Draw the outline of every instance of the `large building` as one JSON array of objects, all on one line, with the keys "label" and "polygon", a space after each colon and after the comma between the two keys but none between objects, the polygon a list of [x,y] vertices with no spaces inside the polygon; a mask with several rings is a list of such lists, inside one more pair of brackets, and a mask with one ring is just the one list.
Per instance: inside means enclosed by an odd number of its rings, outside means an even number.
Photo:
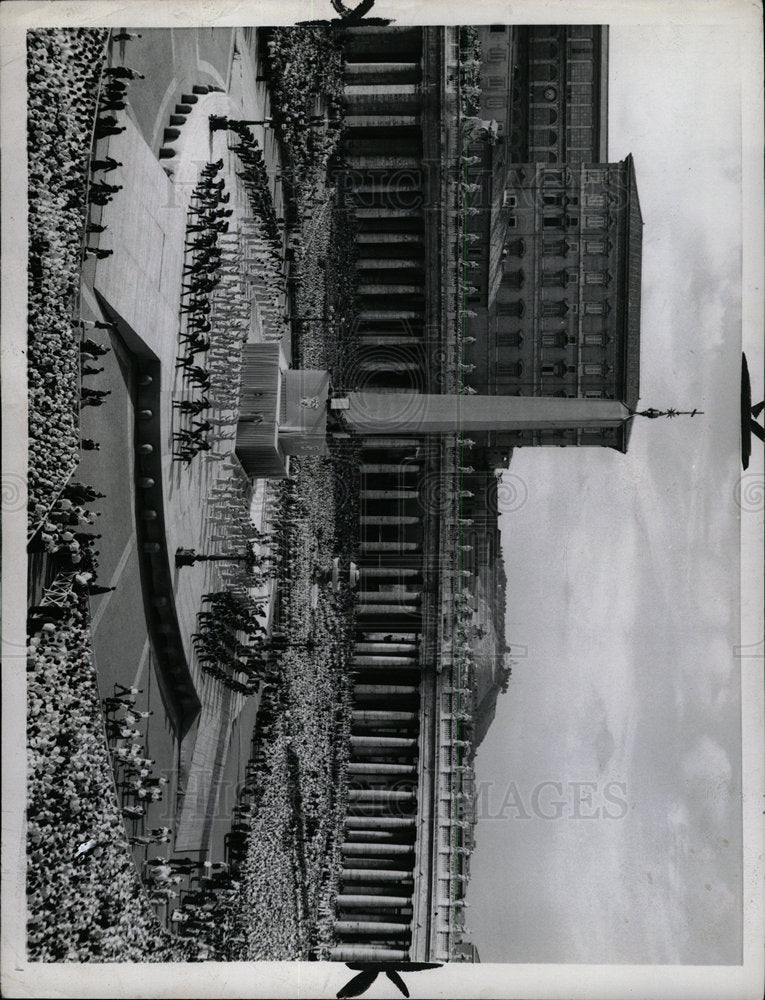
[{"label": "large building", "polygon": [[[495,467],[507,466],[513,447],[531,445],[593,445],[626,451],[630,419],[576,421],[588,409],[627,414],[636,407],[638,392],[641,220],[632,159],[609,163],[607,144],[607,31],[594,26],[525,28],[488,25],[478,28],[356,26],[345,33],[346,144],[335,177],[355,215],[358,280],[358,352],[339,391],[355,394],[356,418],[343,424],[341,404],[333,417],[336,434],[358,433],[361,486],[359,569],[351,775],[333,957],[345,961],[413,961],[476,960],[477,954],[465,939],[465,896],[475,825],[472,755],[490,720],[508,669]],[[484,397],[487,414],[497,397],[540,397],[530,409],[549,416],[538,425],[508,430],[497,419],[465,434],[427,433],[404,419],[402,431],[358,417],[385,397],[400,406],[445,395]]]}]

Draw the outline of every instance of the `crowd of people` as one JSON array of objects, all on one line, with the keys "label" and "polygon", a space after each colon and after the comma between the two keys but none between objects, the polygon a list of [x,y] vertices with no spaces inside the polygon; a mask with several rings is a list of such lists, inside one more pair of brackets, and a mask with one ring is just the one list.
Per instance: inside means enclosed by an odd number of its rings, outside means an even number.
[{"label": "crowd of people", "polygon": [[86,592],[74,585],[54,590],[30,618],[27,657],[27,852],[28,948],[32,961],[178,961],[194,959],[196,950],[173,940],[161,927],[143,889],[129,851],[106,743],[95,670],[90,650],[89,615]]},{"label": "crowd of people", "polygon": [[[349,739],[351,692],[348,668],[352,647],[352,618],[341,597],[325,586],[315,591],[316,570],[330,564],[335,551],[335,479],[328,459],[312,458],[295,462],[295,482],[282,485],[281,515],[272,529],[283,550],[280,572],[289,584],[282,591],[282,604],[275,666],[279,703],[257,759],[260,792],[243,873],[246,906],[253,917],[248,938],[248,956],[274,959],[327,957],[332,941],[332,904],[339,878]],[[268,913],[277,912],[281,928],[278,933]]]},{"label": "crowd of people", "polygon": [[37,29],[27,33],[28,112],[27,116],[29,266],[28,279],[28,348],[29,442],[28,487],[30,532],[39,524],[77,461],[79,448],[78,409],[79,376],[78,333],[72,307],[78,293],[87,201],[88,164],[90,141],[108,32],[101,29],[55,29]]},{"label": "crowd of people", "polygon": [[[342,43],[328,28],[317,27],[281,27],[274,30],[270,37],[267,49],[267,67],[271,88],[274,120],[284,147],[289,153],[284,172],[300,211],[305,200],[311,198],[316,190],[323,187],[328,165],[338,150],[342,136],[343,70]],[[326,102],[326,124],[318,125],[314,120],[318,100]]]},{"label": "crowd of people", "polygon": [[[211,957],[273,958],[324,957],[331,941],[332,905],[339,871],[351,696],[346,667],[352,645],[350,617],[344,601],[324,586],[315,600],[316,570],[329,566],[336,549],[337,514],[334,474],[326,459],[295,462],[295,481],[284,485],[284,514],[276,519],[270,543],[252,536],[245,484],[237,480],[235,467],[210,500],[211,542],[225,550],[254,542],[265,547],[260,569],[270,571],[279,551],[288,559],[282,574],[283,625],[267,661],[249,660],[259,672],[264,713],[247,773],[248,789],[234,814],[226,861],[203,864],[171,857],[169,827],[146,827],[146,808],[166,786],[146,748],[145,719],[130,688],[109,691],[101,711],[89,646],[87,593],[98,593],[94,523],[71,520],[90,517],[96,491],[76,483],[54,504],[60,485],[41,476],[34,507],[46,528],[40,542],[66,569],[64,602],[44,600],[30,618],[30,955],[43,960],[186,960]],[[251,320],[245,289],[254,285],[268,340],[287,336],[281,244],[259,149],[250,135],[235,127],[241,174],[255,217],[228,233],[229,201],[219,162],[206,166],[190,209],[182,342],[188,349],[179,361],[190,390],[174,402],[187,433],[175,438],[181,460],[190,452],[216,453],[195,445],[228,441],[239,417],[238,365]],[[333,109],[342,92],[342,57],[327,34],[277,29],[270,57],[277,76],[274,117],[291,160],[285,169],[303,206],[338,145]],[[230,597],[209,596],[200,618],[199,646],[231,677],[264,641],[257,607],[242,608],[242,591],[263,579],[234,562],[218,564]],[[320,225],[314,242],[302,246],[305,274],[315,274],[317,315],[335,316],[335,292],[346,273]],[[78,279],[85,210],[119,194],[119,162],[109,156],[92,157],[93,194],[86,195],[87,148],[82,147],[83,182],[71,273]],[[77,390],[81,376],[96,378],[100,344],[81,335],[68,319],[72,457],[78,446]],[[108,75],[96,138],[118,134],[130,69]],[[47,329],[37,355],[57,365],[63,342]],[[126,842],[125,821],[132,846],[147,850],[143,888]],[[327,357],[331,337],[326,325],[314,331],[316,353]],[[310,122],[321,94],[329,94],[328,124]],[[87,384],[83,404],[101,406],[103,390]],[[46,71],[40,75],[66,93],[67,82]],[[152,902],[169,922],[174,938],[158,924]],[[104,231],[95,215],[87,225],[90,235]],[[102,58],[84,62],[94,79]],[[86,253],[97,258],[109,252],[96,245]],[[327,286],[325,274],[336,269],[336,286]],[[37,276],[44,273],[43,256],[38,253]],[[49,435],[55,420],[37,428]],[[58,473],[60,462],[43,468]]]}]

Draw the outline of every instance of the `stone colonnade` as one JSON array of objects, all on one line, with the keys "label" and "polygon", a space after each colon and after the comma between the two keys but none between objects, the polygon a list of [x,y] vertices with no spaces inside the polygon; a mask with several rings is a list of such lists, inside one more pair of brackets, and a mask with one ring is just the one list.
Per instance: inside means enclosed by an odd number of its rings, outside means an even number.
[{"label": "stone colonnade", "polygon": [[[424,469],[416,454],[424,442],[410,436],[361,438],[360,549],[357,560],[360,574],[353,662],[354,688],[348,806],[343,847],[343,870],[336,908],[334,960],[361,962],[409,961],[411,954],[418,806],[423,565],[423,513],[418,489]],[[425,308],[427,178],[423,162],[423,29],[404,27],[360,27],[346,32],[345,67],[345,110],[348,129],[341,182],[347,202],[354,206],[357,234],[359,351],[353,377],[357,388],[423,392],[426,377]]]}]

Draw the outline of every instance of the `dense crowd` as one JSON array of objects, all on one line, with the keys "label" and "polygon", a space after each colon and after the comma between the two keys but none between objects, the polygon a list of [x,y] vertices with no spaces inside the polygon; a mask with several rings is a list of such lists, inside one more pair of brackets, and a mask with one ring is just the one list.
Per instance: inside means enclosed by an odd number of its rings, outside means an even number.
[{"label": "dense crowd", "polygon": [[189,961],[197,950],[175,941],[163,931],[144,892],[126,842],[124,827],[108,754],[90,645],[89,616],[86,593],[76,586],[54,589],[30,619],[27,670],[27,743],[28,759],[27,842],[28,944],[30,959],[41,961]]},{"label": "dense crowd", "polygon": [[[288,159],[284,166],[285,179],[289,185],[300,210],[304,201],[323,186],[328,164],[338,148],[342,132],[343,60],[341,42],[328,28],[317,27],[283,27],[275,29],[268,43],[268,66],[275,122]],[[326,122],[317,123],[315,112],[318,101],[326,101]]]},{"label": "dense crowd", "polygon": [[290,586],[284,590],[280,627],[285,637],[277,661],[279,706],[257,765],[261,768],[259,796],[243,874],[246,909],[253,914],[248,936],[248,958],[267,959],[309,958],[327,954],[332,940],[332,904],[339,876],[348,753],[351,691],[347,666],[352,645],[352,627],[347,594],[336,595],[327,587],[314,588],[318,570],[330,565],[335,551],[336,481],[329,459],[296,460],[293,485],[284,487],[290,495],[279,530],[284,531],[281,573]]},{"label": "dense crowd", "polygon": [[59,28],[27,32],[28,114],[27,118],[29,267],[28,278],[29,501],[31,527],[39,523],[75,464],[78,454],[78,397],[79,381],[78,336],[73,309],[78,290],[87,201],[88,160],[107,30]]}]

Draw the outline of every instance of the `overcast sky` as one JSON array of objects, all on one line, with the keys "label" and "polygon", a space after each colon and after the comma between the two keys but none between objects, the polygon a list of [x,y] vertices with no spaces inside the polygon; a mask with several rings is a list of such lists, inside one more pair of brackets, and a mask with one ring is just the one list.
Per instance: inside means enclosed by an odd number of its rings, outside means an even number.
[{"label": "overcast sky", "polygon": [[[489,784],[480,804],[494,816],[479,821],[469,894],[469,925],[483,961],[566,962],[736,963],[740,960],[741,871],[739,675],[732,647],[738,643],[738,507],[733,496],[739,475],[738,413],[741,247],[739,58],[736,33],[704,26],[697,29],[613,28],[610,35],[609,156],[613,162],[633,153],[644,220],[640,406],[703,408],[701,418],[636,422],[627,456],[605,449],[517,449],[506,477],[521,477],[529,493],[524,506],[501,517],[508,580],[507,641],[527,647],[477,756],[477,779]],[[594,782],[589,802],[571,783]],[[544,786],[534,810],[534,788],[549,780],[563,786]]]}]

